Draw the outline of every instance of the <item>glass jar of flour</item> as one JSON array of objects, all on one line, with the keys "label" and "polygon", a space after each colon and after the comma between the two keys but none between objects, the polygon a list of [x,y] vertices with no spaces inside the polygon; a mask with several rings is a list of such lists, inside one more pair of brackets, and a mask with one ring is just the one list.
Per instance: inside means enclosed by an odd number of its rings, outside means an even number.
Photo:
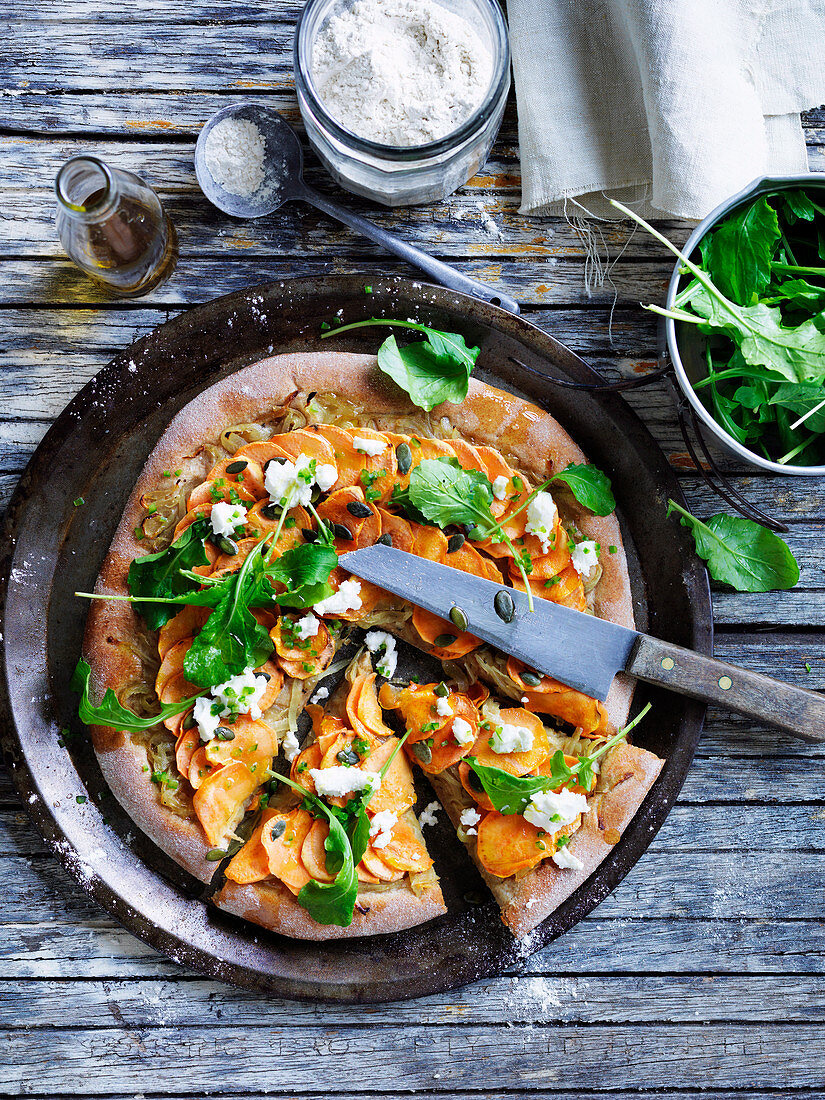
[{"label": "glass jar of flour", "polygon": [[510,58],[506,26],[498,0],[308,0],[297,23],[294,51],[295,80],[300,109],[311,144],[336,181],[349,190],[393,207],[439,200],[460,187],[482,167],[499,128],[510,83]]}]

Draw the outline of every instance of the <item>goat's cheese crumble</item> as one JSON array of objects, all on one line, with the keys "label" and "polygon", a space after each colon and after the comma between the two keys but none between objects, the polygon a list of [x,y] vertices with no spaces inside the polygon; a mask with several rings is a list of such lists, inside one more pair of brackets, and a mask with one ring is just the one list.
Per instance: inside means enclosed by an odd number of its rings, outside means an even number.
[{"label": "goat's cheese crumble", "polygon": [[321,624],[319,620],[311,611],[297,621],[295,628],[298,638],[304,640],[310,637],[315,637],[318,633]]},{"label": "goat's cheese crumble", "polygon": [[437,714],[443,717],[452,716],[454,715],[454,711],[450,703],[449,697],[439,697],[435,705]]},{"label": "goat's cheese crumble", "polygon": [[527,509],[527,521],[525,529],[528,533],[534,534],[541,541],[544,553],[549,552],[553,531],[558,518],[558,510],[552,496],[549,492],[541,491],[530,502]]},{"label": "goat's cheese crumble", "polygon": [[584,866],[583,862],[565,846],[557,850],[552,857],[553,862],[560,868],[581,870]]},{"label": "goat's cheese crumble", "polygon": [[287,460],[280,462],[276,460],[270,461],[267,465],[264,481],[265,488],[270,497],[270,501],[285,508],[291,508],[299,505],[304,507],[310,503],[313,488],[316,483],[322,491],[327,491],[337,480],[337,469],[334,465],[321,463],[302,454],[295,461]]},{"label": "goat's cheese crumble", "polygon": [[455,718],[452,724],[452,733],[456,741],[460,746],[464,747],[471,744],[475,741],[475,736],[472,725],[459,716]]},{"label": "goat's cheese crumble", "polygon": [[496,500],[504,500],[507,494],[507,488],[509,484],[509,479],[503,475],[498,475],[492,483],[492,487],[493,495]]},{"label": "goat's cheese crumble", "polygon": [[490,746],[494,752],[501,754],[528,751],[533,747],[534,739],[533,731],[529,728],[508,723],[504,723],[501,727],[497,727],[490,739]]},{"label": "goat's cheese crumble", "polygon": [[591,540],[582,540],[571,548],[572,563],[579,574],[584,577],[589,577],[598,562],[597,542]]},{"label": "goat's cheese crumble", "polygon": [[460,823],[465,829],[466,835],[477,835],[477,831],[476,827],[481,819],[480,813],[474,808],[469,807],[462,810],[460,817]]},{"label": "goat's cheese crumble", "polygon": [[375,654],[384,649],[383,659],[376,667],[379,674],[389,680],[396,672],[398,655],[395,638],[387,631],[369,631],[365,638],[365,643],[370,653]]},{"label": "goat's cheese crumble", "polygon": [[324,769],[309,769],[309,773],[314,781],[318,796],[340,797],[353,793],[369,790],[374,792],[380,789],[381,783],[380,773],[367,771],[357,767],[338,766]]},{"label": "goat's cheese crumble", "polygon": [[349,579],[341,583],[337,591],[314,605],[313,609],[316,614],[320,616],[327,614],[342,614],[347,611],[359,609],[363,604],[360,596],[361,582],[354,579]]},{"label": "goat's cheese crumble", "polygon": [[210,516],[210,522],[213,533],[217,536],[223,536],[234,537],[235,529],[246,522],[247,510],[244,506],[232,504],[225,502],[218,502],[213,505]]},{"label": "goat's cheese crumble", "polygon": [[419,824],[422,828],[426,825],[435,826],[437,822],[435,815],[442,807],[438,801],[434,800],[428,804],[418,817]]},{"label": "goat's cheese crumble", "polygon": [[386,441],[369,439],[364,437],[353,436],[353,445],[356,451],[372,457],[376,456],[386,450],[388,445]]},{"label": "goat's cheese crumble", "polygon": [[193,713],[202,741],[207,742],[214,738],[217,728],[221,723],[221,719],[231,714],[249,714],[253,720],[259,719],[262,713],[258,705],[267,688],[268,678],[263,675],[256,675],[253,669],[249,668],[242,673],[232,677],[225,682],[211,688],[211,696],[201,696],[196,700]]},{"label": "goat's cheese crumble", "polygon": [[556,791],[537,792],[528,803],[523,815],[528,822],[552,834],[576,820],[579,814],[586,814],[588,810],[587,800],[584,795],[571,791],[567,788],[562,788]]},{"label": "goat's cheese crumble", "polygon": [[392,836],[392,830],[398,819],[398,814],[391,810],[383,810],[374,815],[370,823],[370,835],[372,847],[378,849],[386,847]]}]

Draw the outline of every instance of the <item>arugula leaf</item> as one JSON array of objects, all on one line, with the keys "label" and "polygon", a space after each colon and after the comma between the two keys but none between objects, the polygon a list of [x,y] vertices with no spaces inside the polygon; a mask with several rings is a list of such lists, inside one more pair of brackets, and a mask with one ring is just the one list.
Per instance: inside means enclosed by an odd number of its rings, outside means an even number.
[{"label": "arugula leaf", "polygon": [[321,543],[305,543],[293,547],[267,567],[266,574],[271,580],[285,584],[287,591],[273,597],[275,602],[283,606],[302,608],[309,607],[332,594],[333,589],[329,581],[330,574],[337,567],[338,557],[334,548]]},{"label": "arugula leaf", "polygon": [[82,657],[78,662],[70,683],[70,689],[80,694],[79,716],[83,724],[109,726],[121,731],[133,732],[152,728],[168,718],[184,712],[205,692],[200,692],[196,695],[178,702],[162,705],[158,714],[148,718],[141,718],[120,703],[112,688],[107,688],[99,704],[93,704],[90,693],[90,683],[91,667]]},{"label": "arugula leaf", "polygon": [[[203,518],[192,523],[165,551],[137,558],[130,565],[127,580],[128,589],[131,595],[139,597],[167,598],[198,590],[201,582],[181,574],[180,570],[208,564],[203,542],[211,530],[209,522]],[[149,629],[158,629],[176,614],[174,605],[168,605],[147,603],[138,609]]]},{"label": "arugula leaf", "polygon": [[184,673],[189,681],[203,687],[211,687],[222,683],[232,676],[263,664],[275,646],[265,628],[259,624],[249,609],[249,598],[252,592],[259,590],[258,580],[261,568],[261,555],[266,544],[262,540],[248,555],[239,571],[234,576],[234,584],[222,591],[217,604],[201,630],[195,637],[184,659]]},{"label": "arugula leaf", "polygon": [[568,485],[577,501],[599,516],[606,516],[615,510],[616,504],[613,494],[610,480],[605,473],[592,464],[569,464],[566,469],[551,477],[550,481],[561,481]]},{"label": "arugula leaf", "polygon": [[313,803],[329,822],[329,834],[325,842],[325,849],[329,855],[337,856],[340,861],[340,867],[331,883],[321,883],[315,880],[309,881],[300,891],[297,896],[298,903],[307,910],[312,918],[319,924],[347,927],[352,923],[358,887],[358,883],[353,850],[346,830],[331,809],[318,799],[313,799]]},{"label": "arugula leaf", "polygon": [[741,208],[724,219],[700,244],[705,269],[718,288],[733,301],[741,305],[750,305],[771,280],[771,265],[774,249],[781,236],[777,214],[764,196]]},{"label": "arugula leaf", "polygon": [[777,304],[784,300],[797,309],[805,308],[811,311],[819,312],[825,309],[825,287],[818,287],[802,279],[790,279],[778,285],[768,287],[764,301],[770,304]]},{"label": "arugula leaf", "polygon": [[430,522],[443,528],[453,524],[467,525],[479,531],[482,539],[497,525],[490,508],[494,498],[491,482],[485,473],[463,469],[455,458],[424,459],[412,470],[407,491],[408,498],[413,507]]},{"label": "arugula leaf", "polygon": [[798,220],[802,220],[810,222],[814,220],[817,209],[809,197],[803,191],[781,191],[779,197],[785,220],[791,226]]},{"label": "arugula leaf", "polygon": [[810,431],[817,432],[825,432],[825,387],[812,384],[804,384],[782,383],[776,390],[770,398],[768,403],[772,405],[779,405],[801,416],[807,413],[812,413],[805,418],[805,424]]},{"label": "arugula leaf", "polygon": [[425,339],[400,348],[394,336],[388,337],[378,350],[378,367],[408,393],[413,404],[428,411],[444,401],[457,404],[467,397],[469,378],[480,351],[479,347],[469,347],[461,334],[445,332],[414,322],[372,318],[364,321],[341,326],[321,335],[322,339],[358,328],[372,326],[391,326],[407,328],[424,334]]},{"label": "arugula leaf", "polygon": [[589,792],[593,783],[595,762],[620,741],[644,718],[651,708],[649,702],[638,716],[610,738],[591,754],[581,758],[572,766],[567,765],[562,751],[558,750],[551,759],[551,775],[516,777],[498,767],[479,764],[476,758],[469,756],[464,759],[477,775],[485,792],[498,812],[505,815],[522,814],[535,794],[558,789],[573,778]]},{"label": "arugula leaf", "polygon": [[799,578],[799,567],[788,545],[770,530],[752,521],[739,517],[733,517],[720,513],[703,522],[672,500],[668,500],[668,516],[673,510],[680,515],[682,525],[690,529],[699,555],[706,561],[708,571],[714,579],[730,585],[738,591],[759,592],[793,588]]}]

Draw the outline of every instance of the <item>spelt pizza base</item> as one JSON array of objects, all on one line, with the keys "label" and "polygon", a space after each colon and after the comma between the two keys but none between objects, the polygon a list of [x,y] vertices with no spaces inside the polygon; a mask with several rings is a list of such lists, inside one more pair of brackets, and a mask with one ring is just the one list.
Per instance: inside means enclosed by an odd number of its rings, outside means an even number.
[{"label": "spelt pizza base", "polygon": [[[211,467],[196,454],[204,444],[214,442],[225,426],[259,421],[297,395],[313,392],[335,394],[357,406],[361,426],[418,414],[404,394],[378,371],[376,357],[349,353],[320,352],[273,356],[240,370],[199,394],[176,415],[148,458],[126,506],[94,591],[101,594],[124,595],[129,564],[146,551],[133,532],[144,512],[141,497],[159,484],[165,469],[181,469],[184,477],[205,478]],[[526,472],[541,478],[586,458],[555,418],[517,397],[471,379],[468,398],[460,405],[443,404],[428,415],[435,429],[444,418],[466,438],[493,446]],[[95,726],[91,736],[107,784],[138,826],[166,853],[202,882],[210,879],[214,867],[203,859],[209,847],[197,821],[181,818],[160,804],[148,772],[146,748],[109,728]],[[219,903],[277,931],[317,939],[374,934],[406,928],[445,911],[438,887],[418,899],[409,889],[382,892],[383,903],[345,929],[317,926],[292,897],[283,897],[280,888],[255,884],[226,890]],[[92,669],[92,691],[97,698],[108,688],[139,680],[143,669],[133,649],[140,632],[137,617],[127,602],[93,601],[84,638],[84,654]],[[615,515],[600,518],[574,506],[568,510],[585,536],[618,549],[603,559],[603,573],[594,595],[594,613],[627,626],[634,626],[630,585],[619,525]],[[606,705],[612,721],[618,726],[627,718],[632,692],[631,682],[617,678]]]}]

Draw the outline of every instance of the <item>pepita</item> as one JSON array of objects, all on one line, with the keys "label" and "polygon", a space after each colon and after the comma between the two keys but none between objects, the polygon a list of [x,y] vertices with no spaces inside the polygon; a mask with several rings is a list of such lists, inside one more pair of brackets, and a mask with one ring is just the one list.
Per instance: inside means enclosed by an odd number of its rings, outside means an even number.
[{"label": "pepita", "polygon": [[349,502],[346,506],[348,511],[356,518],[368,518],[372,516],[372,509],[364,503],[357,501],[358,500]]},{"label": "pepita", "polygon": [[542,677],[532,670],[525,669],[520,674],[522,681],[530,687],[537,687],[541,685]]},{"label": "pepita", "polygon": [[461,533],[455,533],[448,538],[447,549],[447,553],[450,554],[457,552],[463,545],[466,540],[465,535]]},{"label": "pepita", "polygon": [[421,762],[425,764],[430,763],[432,759],[432,752],[430,747],[424,742],[418,742],[412,746],[412,751]]},{"label": "pepita", "polygon": [[350,530],[344,525],[337,523],[333,523],[332,526],[335,538],[347,541],[354,541],[354,538]]},{"label": "pepita", "polygon": [[226,468],[226,472],[229,474],[236,474],[242,472],[247,468],[248,464],[247,460],[238,460],[229,464]]},{"label": "pepita", "polygon": [[223,741],[230,741],[235,739],[235,732],[227,727],[218,726],[216,730],[216,738]]},{"label": "pepita", "polygon": [[494,608],[497,615],[506,623],[511,623],[515,615],[515,608],[513,600],[510,594],[505,590],[500,590],[496,595],[494,599]]},{"label": "pepita", "polygon": [[436,637],[433,644],[438,648],[444,648],[453,644],[456,640],[456,636],[452,634],[446,633]]},{"label": "pepita", "polygon": [[396,454],[398,466],[398,473],[405,476],[410,470],[412,466],[412,453],[410,447],[406,442],[402,442],[396,448]]},{"label": "pepita", "polygon": [[261,507],[261,516],[266,519],[271,521],[276,519],[278,514],[278,505],[271,503]]},{"label": "pepita", "polygon": [[278,820],[273,823],[270,832],[270,836],[273,841],[283,836],[286,830],[286,822],[283,820]]},{"label": "pepita", "polygon": [[225,555],[234,556],[238,553],[238,546],[236,542],[226,536],[220,536],[218,540],[218,546]]},{"label": "pepita", "polygon": [[455,626],[462,632],[467,630],[469,623],[466,614],[460,606],[454,605],[450,610],[449,617]]},{"label": "pepita", "polygon": [[385,533],[380,536],[376,541],[377,545],[378,544],[389,546],[393,545],[392,541],[392,537],[389,533]]}]

